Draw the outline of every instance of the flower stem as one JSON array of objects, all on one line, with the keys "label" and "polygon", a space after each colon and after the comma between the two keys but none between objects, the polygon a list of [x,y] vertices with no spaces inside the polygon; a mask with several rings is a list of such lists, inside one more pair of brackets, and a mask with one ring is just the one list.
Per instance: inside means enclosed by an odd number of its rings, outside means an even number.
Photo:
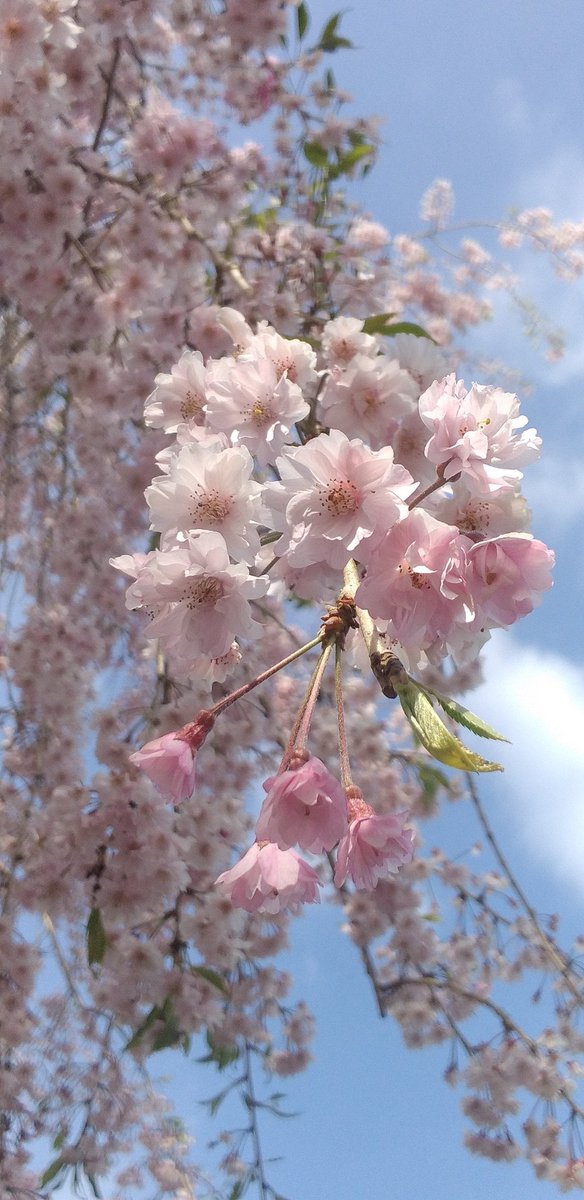
[{"label": "flower stem", "polygon": [[323,646],[322,652],[307,688],[305,696],[291,734],[283,759],[283,764],[288,762],[293,752],[302,752],[306,742],[314,708],[319,693],[323,675],[332,647],[332,640]]},{"label": "flower stem", "polygon": [[322,643],[323,632],[321,629],[317,636],[307,643],[242,686],[220,701],[208,711],[208,715],[214,719],[225,709],[264,682],[274,674],[283,669],[312,649]]},{"label": "flower stem", "polygon": [[342,685],[342,670],[341,647],[337,642],[335,661],[335,691],[337,711],[339,746],[339,755],[341,779],[342,785],[346,789],[352,786],[352,781],[346,734]]}]

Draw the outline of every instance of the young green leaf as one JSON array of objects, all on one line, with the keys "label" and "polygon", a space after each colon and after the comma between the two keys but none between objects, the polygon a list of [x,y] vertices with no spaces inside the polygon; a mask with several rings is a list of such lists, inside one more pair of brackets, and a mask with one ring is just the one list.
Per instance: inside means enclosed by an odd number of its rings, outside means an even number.
[{"label": "young green leaf", "polygon": [[97,908],[93,908],[90,913],[87,924],[86,932],[87,952],[88,962],[90,966],[96,963],[101,963],[105,954],[107,946],[107,938],[100,910]]},{"label": "young green leaf", "polygon": [[303,146],[303,152],[306,158],[312,165],[321,169],[326,169],[329,164],[328,154],[326,150],[316,142],[306,142]]},{"label": "young green leaf", "polygon": [[224,1070],[228,1066],[239,1058],[239,1048],[234,1044],[224,1044],[215,1041],[210,1030],[207,1030],[206,1037],[207,1043],[209,1047],[210,1054],[200,1061],[213,1061],[220,1071]]},{"label": "young green leaf", "polygon": [[430,697],[411,679],[407,684],[399,684],[395,685],[403,710],[418,740],[433,757],[449,766],[460,770],[480,773],[504,769],[501,765],[484,759],[479,755],[465,747],[457,737],[449,731],[433,708]]},{"label": "young green leaf", "polygon": [[449,789],[449,781],[446,775],[437,768],[425,763],[417,763],[416,768],[419,780],[423,791],[422,798],[422,805],[429,810],[431,810],[437,793],[440,787]]},{"label": "young green leaf", "polygon": [[229,989],[226,981],[219,973],[209,968],[202,966],[191,966],[192,973],[201,977],[224,994],[229,995]]},{"label": "young green leaf", "polygon": [[313,48],[326,52],[333,52],[338,49],[343,48],[353,48],[353,44],[348,39],[338,35],[337,31],[343,12],[341,11],[330,18],[325,25],[321,33],[317,45]]},{"label": "young green leaf", "polygon": [[330,169],[330,178],[337,178],[339,175],[349,173],[363,158],[368,158],[373,154],[375,149],[372,144],[364,144],[355,146],[345,153],[339,156],[336,164]]},{"label": "young green leaf", "polygon": [[297,9],[297,27],[299,40],[302,40],[309,25],[310,19],[307,7],[303,0],[302,0]]},{"label": "young green leaf", "polygon": [[422,690],[437,702],[452,720],[464,726],[477,735],[487,739],[509,742],[507,738],[496,731],[481,718],[476,715],[453,699],[445,696],[434,689],[421,684]]},{"label": "young green leaf", "polygon": [[395,314],[388,312],[370,316],[364,320],[362,328],[364,333],[372,335],[376,333],[382,333],[387,324]]},{"label": "young green leaf", "polygon": [[378,330],[386,336],[392,337],[402,333],[410,334],[417,337],[425,338],[435,343],[435,339],[432,338],[430,334],[417,324],[409,321],[402,321],[390,325],[386,325],[383,329]]},{"label": "young green leaf", "polygon": [[123,1048],[126,1050],[132,1050],[142,1039],[145,1033],[153,1026],[156,1021],[162,1017],[162,1010],[158,1005],[154,1005],[149,1011],[144,1019],[135,1031],[133,1035]]},{"label": "young green leaf", "polygon": [[44,1172],[40,1181],[40,1187],[43,1188],[56,1179],[60,1172],[64,1170],[67,1165],[61,1157],[58,1157],[48,1166]]}]

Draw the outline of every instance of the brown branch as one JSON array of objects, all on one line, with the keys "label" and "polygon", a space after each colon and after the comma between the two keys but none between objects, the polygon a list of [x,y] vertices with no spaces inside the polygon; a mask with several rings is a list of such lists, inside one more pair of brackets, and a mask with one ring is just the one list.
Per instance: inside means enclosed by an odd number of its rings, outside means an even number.
[{"label": "brown branch", "polygon": [[92,145],[93,151],[97,151],[108,119],[111,102],[113,94],[115,76],[119,62],[121,50],[121,46],[120,37],[114,39],[114,50],[111,65],[109,71],[105,77],[106,87],[104,102],[98,126]]}]

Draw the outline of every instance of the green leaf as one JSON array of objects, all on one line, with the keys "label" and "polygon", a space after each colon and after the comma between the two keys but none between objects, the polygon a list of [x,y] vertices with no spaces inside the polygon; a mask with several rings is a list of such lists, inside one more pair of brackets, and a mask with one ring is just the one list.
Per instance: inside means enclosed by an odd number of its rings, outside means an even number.
[{"label": "green leaf", "polygon": [[213,1061],[220,1071],[224,1069],[239,1058],[239,1048],[234,1044],[223,1044],[214,1040],[213,1035],[210,1030],[207,1030],[206,1037],[207,1043],[211,1054],[204,1061]]},{"label": "green leaf", "polygon": [[215,1116],[224,1100],[233,1088],[233,1084],[229,1084],[226,1088],[209,1099],[199,1102],[206,1107],[210,1115]]},{"label": "green leaf", "polygon": [[368,158],[374,153],[375,148],[372,144],[365,144],[355,146],[350,150],[339,156],[337,162],[330,170],[330,179],[338,178],[339,175],[348,173],[364,158]]},{"label": "green leaf", "polygon": [[509,743],[509,739],[499,733],[479,717],[453,699],[445,696],[434,689],[422,684],[418,684],[424,692],[434,698],[451,719],[467,728],[476,735],[487,739],[500,741]]},{"label": "green leaf", "polygon": [[332,16],[331,17],[324,26],[319,39],[319,45],[321,45],[323,41],[327,41],[336,35],[337,28],[344,12],[340,11]]},{"label": "green leaf", "polygon": [[425,763],[418,763],[416,767],[420,783],[423,790],[423,797],[422,802],[425,807],[431,810],[437,791],[442,787],[449,789],[449,781],[447,776],[437,768]]},{"label": "green leaf", "polygon": [[395,314],[389,312],[374,315],[365,319],[362,326],[363,332],[369,334],[382,333],[388,322]]},{"label": "green leaf", "polygon": [[155,1037],[152,1044],[152,1053],[165,1049],[173,1047],[183,1043],[184,1035],[174,1020],[171,1022],[167,1022]]},{"label": "green leaf", "polygon": [[407,321],[403,321],[388,325],[378,331],[386,336],[391,337],[401,333],[411,334],[413,336],[426,338],[436,344],[435,339],[420,326],[415,323]]},{"label": "green leaf", "polygon": [[324,26],[315,49],[319,49],[325,52],[331,53],[341,48],[353,48],[353,43],[349,40],[337,34],[337,29],[343,13],[342,11],[333,15]]},{"label": "green leaf", "polygon": [[43,1188],[53,1181],[61,1171],[65,1169],[67,1165],[61,1157],[57,1157],[45,1170],[40,1181],[40,1187]]},{"label": "green leaf", "polygon": [[303,146],[303,151],[306,158],[312,165],[325,170],[329,165],[328,152],[316,142],[306,142]]},{"label": "green leaf", "polygon": [[87,925],[86,932],[87,950],[88,962],[90,966],[96,963],[101,963],[104,957],[107,946],[107,938],[100,910],[97,908],[93,908],[90,913]]},{"label": "green leaf", "polygon": [[154,1025],[156,1021],[162,1017],[162,1010],[158,1005],[154,1005],[150,1010],[142,1022],[136,1030],[133,1035],[124,1047],[125,1051],[132,1050],[141,1041],[145,1033]]},{"label": "green leaf", "polygon": [[302,40],[309,25],[310,19],[307,7],[303,0],[297,8],[297,27],[299,40]]},{"label": "green leaf", "polygon": [[317,47],[325,52],[331,53],[341,48],[353,49],[354,45],[350,40],[344,37],[334,37],[327,40],[327,42],[321,41]]},{"label": "green leaf", "polygon": [[204,966],[191,966],[191,972],[201,977],[224,994],[229,996],[229,988],[226,979],[217,972]]},{"label": "green leaf", "polygon": [[449,731],[433,708],[430,697],[412,680],[405,684],[394,683],[394,686],[405,714],[418,740],[433,757],[449,766],[460,770],[481,773],[504,769],[500,764],[490,762],[469,749],[453,734]]},{"label": "green leaf", "polygon": [[246,1186],[247,1181],[241,1180],[241,1179],[236,1181],[231,1190],[229,1194],[228,1200],[240,1200],[240,1198],[243,1194]]}]

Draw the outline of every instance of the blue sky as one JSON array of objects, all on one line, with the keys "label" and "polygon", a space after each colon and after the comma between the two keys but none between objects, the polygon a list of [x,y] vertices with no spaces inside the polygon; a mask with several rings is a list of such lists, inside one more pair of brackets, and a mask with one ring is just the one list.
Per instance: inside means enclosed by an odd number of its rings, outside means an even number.
[{"label": "blue sky", "polygon": [[[356,192],[366,209],[394,233],[419,229],[419,198],[434,177],[450,178],[456,194],[456,220],[493,220],[513,207],[546,205],[559,217],[584,217],[584,5],[581,0],[450,0],[392,4],[377,0],[361,0],[344,16],[342,30],[357,47],[330,60],[338,81],[354,93],[354,111],[384,116],[384,144],[377,167]],[[584,305],[583,287],[558,283],[542,260],[521,257],[526,291],[568,336],[565,360],[552,367],[522,335],[502,299],[493,321],[480,334],[480,349],[520,369],[534,385],[525,410],[544,438],[543,460],[528,471],[525,490],[534,508],[534,532],[558,551],[556,585],[539,610],[512,633],[495,640],[488,650],[487,683],[469,703],[513,740],[503,753],[507,773],[481,782],[481,790],[502,842],[538,910],[562,912],[567,934],[584,927],[584,659],[581,625],[583,583]],[[536,1181],[527,1165],[499,1166],[469,1156],[461,1145],[464,1126],[457,1095],[441,1081],[449,1050],[405,1051],[396,1026],[378,1017],[354,947],[339,931],[340,911],[323,905],[292,925],[289,964],[296,977],[295,996],[305,999],[319,1021],[314,1064],[304,1076],[281,1083],[297,1118],[287,1121],[264,1120],[265,1154],[283,1158],[270,1169],[270,1180],[290,1200],[390,1200],[466,1200],[551,1198],[556,1189]],[[220,1088],[210,1069],[161,1055],[160,1071],[179,1075],[173,1091],[179,1108],[196,1139],[195,1157],[202,1157],[211,1128],[198,1102]],[[430,846],[446,838],[453,851],[465,852],[478,835],[468,815],[459,805],[425,831]],[[314,35],[334,10],[324,0],[311,0]]]}]

